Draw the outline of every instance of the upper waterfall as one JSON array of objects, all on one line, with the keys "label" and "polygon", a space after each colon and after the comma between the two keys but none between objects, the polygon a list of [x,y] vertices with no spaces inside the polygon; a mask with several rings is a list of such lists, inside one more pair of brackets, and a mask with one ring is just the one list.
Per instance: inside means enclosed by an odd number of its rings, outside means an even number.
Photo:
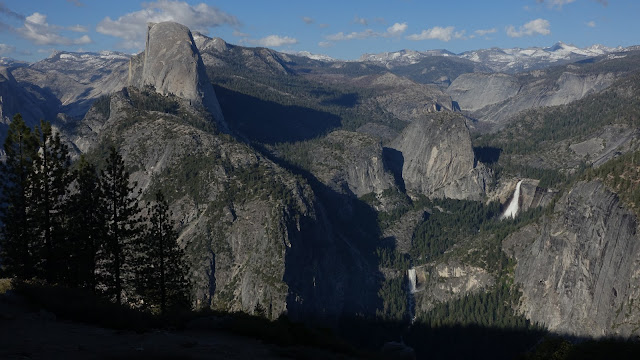
[{"label": "upper waterfall", "polygon": [[519,200],[521,188],[522,180],[520,180],[517,184],[512,199],[507,208],[501,217],[501,219],[509,218],[515,218],[518,212],[519,208]]}]

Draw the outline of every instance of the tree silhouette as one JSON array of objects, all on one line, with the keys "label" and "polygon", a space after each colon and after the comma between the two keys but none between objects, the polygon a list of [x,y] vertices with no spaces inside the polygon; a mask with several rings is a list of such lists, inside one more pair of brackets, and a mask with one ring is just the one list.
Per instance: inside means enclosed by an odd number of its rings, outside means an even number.
[{"label": "tree silhouette", "polygon": [[155,202],[151,205],[148,231],[145,237],[144,250],[146,257],[144,271],[145,277],[144,296],[151,305],[159,306],[161,314],[165,314],[168,309],[189,307],[189,284],[186,278],[186,271],[184,263],[184,253],[177,243],[177,234],[174,229],[174,225],[170,218],[168,204],[162,192],[158,191],[155,196]]},{"label": "tree silhouette", "polygon": [[115,147],[111,147],[105,168],[101,172],[101,190],[104,194],[105,217],[107,226],[105,239],[100,252],[100,262],[103,267],[101,274],[108,294],[114,295],[117,303],[122,305],[122,295],[127,277],[132,274],[129,261],[131,260],[133,247],[140,233],[139,203],[134,195],[135,184],[129,183],[130,173],[126,171],[124,161]]},{"label": "tree silhouette", "polygon": [[67,281],[69,277],[68,255],[72,245],[67,242],[64,226],[68,211],[67,207],[68,191],[72,178],[70,169],[71,161],[67,146],[61,141],[59,133],[54,132],[49,122],[41,121],[40,126],[35,128],[35,134],[38,140],[38,154],[34,162],[34,199],[33,203],[35,215],[35,224],[36,238],[44,253],[40,256],[44,261],[44,278],[49,281],[60,280]]},{"label": "tree silhouette", "polygon": [[9,126],[7,137],[4,144],[6,159],[4,163],[0,163],[1,189],[0,210],[0,220],[2,224],[2,242],[1,246],[3,271],[19,278],[30,278],[35,275],[35,266],[36,260],[33,253],[36,246],[33,235],[34,216],[31,204],[33,195],[33,164],[37,156],[37,140],[30,128],[26,125],[20,114],[16,114]]},{"label": "tree silhouette", "polygon": [[99,247],[106,239],[106,210],[104,202],[104,194],[102,190],[98,173],[94,164],[88,162],[85,157],[81,156],[74,174],[75,181],[69,203],[70,214],[69,229],[69,240],[74,246],[70,249],[72,273],[71,285],[87,287],[95,291],[97,285],[95,277],[97,256]]}]

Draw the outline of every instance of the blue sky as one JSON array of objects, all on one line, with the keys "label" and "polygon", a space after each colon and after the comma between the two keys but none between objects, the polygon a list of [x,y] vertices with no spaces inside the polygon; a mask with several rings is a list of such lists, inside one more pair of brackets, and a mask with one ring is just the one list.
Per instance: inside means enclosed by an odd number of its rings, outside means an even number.
[{"label": "blue sky", "polygon": [[408,49],[420,50],[447,49],[456,53],[480,48],[546,46],[561,41],[583,47],[595,44],[611,46],[639,45],[640,23],[640,0],[456,0],[434,1],[403,0],[369,1],[352,0],[294,1],[277,0],[191,1],[157,0],[153,1],[81,0],[0,0],[0,56],[32,61],[46,57],[54,50],[83,51],[113,50],[136,54],[143,48],[146,21],[177,21],[208,35],[221,37],[230,43],[248,46],[265,46],[281,51],[306,51],[325,54],[339,59],[357,59],[361,54]]}]

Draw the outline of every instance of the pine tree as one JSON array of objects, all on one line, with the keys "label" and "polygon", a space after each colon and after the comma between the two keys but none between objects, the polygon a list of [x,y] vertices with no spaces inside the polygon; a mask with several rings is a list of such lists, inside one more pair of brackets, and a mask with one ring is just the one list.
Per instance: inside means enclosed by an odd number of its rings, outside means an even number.
[{"label": "pine tree", "polygon": [[115,147],[111,147],[109,156],[106,163],[106,167],[101,172],[101,188],[104,195],[104,206],[107,229],[105,238],[100,251],[100,260],[103,267],[101,274],[108,293],[115,295],[117,304],[122,304],[122,294],[128,278],[132,274],[130,263],[133,247],[140,233],[140,223],[138,202],[134,193],[135,184],[130,184],[129,179],[130,175],[126,170],[122,157],[118,152]]},{"label": "pine tree", "polygon": [[37,156],[37,140],[30,128],[26,125],[20,114],[16,114],[10,124],[4,146],[6,157],[5,162],[0,164],[1,183],[0,218],[2,225],[2,243],[0,247],[2,258],[3,269],[7,274],[21,278],[30,278],[35,275],[35,262],[34,251],[36,247],[33,236],[33,209],[31,204],[33,193],[33,164]]},{"label": "pine tree", "polygon": [[44,252],[41,257],[44,261],[44,278],[50,282],[63,280],[68,282],[69,274],[69,257],[71,246],[66,240],[65,222],[68,211],[67,205],[69,185],[72,179],[70,170],[71,162],[67,146],[61,140],[59,133],[54,133],[50,123],[41,120],[40,127],[35,129],[35,133],[38,140],[38,155],[34,162],[35,171],[34,180],[34,196],[33,203],[36,219],[35,228],[37,241],[43,246]]},{"label": "pine tree", "polygon": [[74,245],[71,251],[72,256],[70,261],[71,271],[71,285],[87,287],[94,291],[96,290],[96,263],[99,246],[104,243],[106,236],[106,215],[104,197],[95,165],[87,161],[85,157],[81,156],[74,174],[75,181],[72,194],[69,201],[70,208],[69,221],[69,235],[70,243]]},{"label": "pine tree", "polygon": [[170,214],[167,202],[162,192],[158,191],[155,196],[155,203],[151,205],[150,210],[149,226],[145,240],[144,248],[147,260],[144,270],[145,277],[144,296],[146,301],[152,305],[159,306],[161,314],[165,314],[170,309],[189,307],[189,295],[190,291],[189,284],[186,278],[186,270],[184,260],[184,253],[177,243],[177,234],[174,229],[174,225],[170,218]]}]

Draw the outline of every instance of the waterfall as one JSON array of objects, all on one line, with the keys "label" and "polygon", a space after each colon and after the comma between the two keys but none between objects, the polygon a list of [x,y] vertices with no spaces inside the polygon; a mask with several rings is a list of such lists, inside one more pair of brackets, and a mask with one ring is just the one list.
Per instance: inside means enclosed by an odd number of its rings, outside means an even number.
[{"label": "waterfall", "polygon": [[408,274],[409,288],[411,294],[415,293],[416,291],[416,273],[415,268],[412,268],[408,270]]},{"label": "waterfall", "polygon": [[507,208],[501,217],[501,219],[509,218],[515,218],[519,209],[519,200],[522,180],[520,180],[517,184],[513,197]]},{"label": "waterfall", "polygon": [[414,293],[416,293],[416,272],[415,267],[407,270],[407,275],[409,287],[409,293],[407,294],[408,308],[409,315],[410,319],[412,325],[416,319],[415,310],[415,300]]}]

